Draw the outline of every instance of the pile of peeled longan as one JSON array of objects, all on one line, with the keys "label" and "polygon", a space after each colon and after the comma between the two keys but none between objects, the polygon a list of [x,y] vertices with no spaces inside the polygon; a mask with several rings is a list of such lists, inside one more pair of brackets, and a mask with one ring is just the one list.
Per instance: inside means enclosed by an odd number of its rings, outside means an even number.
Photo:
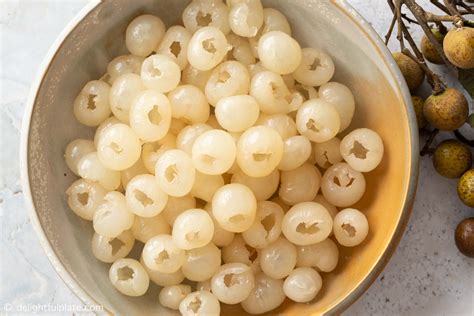
[{"label": "pile of peeled longan", "polygon": [[[381,161],[384,148],[379,134],[363,127],[346,133],[356,110],[352,92],[345,85],[330,81],[336,69],[330,55],[316,48],[302,48],[291,36],[291,28],[285,16],[277,10],[263,7],[259,0],[228,0],[226,4],[219,0],[194,0],[183,11],[183,24],[166,28],[161,19],[152,15],[137,16],[126,28],[126,45],[130,54],[117,57],[110,62],[104,77],[87,83],[74,101],[74,115],[81,124],[96,128],[94,140],[76,139],[67,146],[65,156],[68,167],[80,178],[67,189],[69,207],[80,217],[93,222],[92,252],[101,262],[112,263],[109,274],[112,284],[124,295],[141,296],[148,290],[150,280],[162,287],[157,301],[164,307],[180,311],[184,315],[219,315],[221,303],[240,304],[245,311],[254,314],[264,313],[278,307],[287,298],[297,302],[307,302],[314,299],[322,287],[322,274],[334,270],[338,262],[338,245],[352,247],[361,243],[368,235],[368,222],[363,212],[349,207],[363,197],[366,184],[363,173],[373,170]],[[144,244],[140,258],[126,258],[136,241]],[[341,141],[337,135],[344,131],[346,135]]]}]

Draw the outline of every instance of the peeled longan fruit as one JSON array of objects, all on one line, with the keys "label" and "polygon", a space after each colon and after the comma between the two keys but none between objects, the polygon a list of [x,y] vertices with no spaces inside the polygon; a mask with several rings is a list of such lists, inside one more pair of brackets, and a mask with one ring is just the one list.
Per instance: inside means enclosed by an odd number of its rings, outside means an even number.
[{"label": "peeled longan fruit", "polygon": [[445,37],[443,43],[444,51],[448,59],[452,63],[457,67],[467,69],[474,68],[474,29],[469,27],[463,27],[461,28],[457,28],[451,29]]},{"label": "peeled longan fruit", "polygon": [[468,115],[468,103],[461,91],[453,88],[447,88],[445,91],[437,95],[432,95],[425,100],[424,107],[424,114],[427,120],[433,127],[446,131],[452,131],[462,126],[466,122]]},{"label": "peeled longan fruit", "polygon": [[[437,64],[444,64],[444,62],[441,56],[439,55],[434,46],[430,41],[426,35],[424,35],[421,41],[421,49],[423,54],[426,59],[432,63]],[[431,29],[431,31],[434,36],[438,42],[442,45],[443,45],[443,41],[445,36],[438,30],[436,29]]]},{"label": "peeled longan fruit", "polygon": [[406,55],[400,52],[396,52],[392,54],[406,81],[411,92],[415,90],[422,84],[425,75],[421,67],[417,64],[418,63]]},{"label": "peeled longan fruit", "polygon": [[424,101],[421,97],[417,96],[411,96],[414,109],[416,116],[418,126],[419,130],[427,125],[427,121],[424,115],[423,109],[424,107]]}]

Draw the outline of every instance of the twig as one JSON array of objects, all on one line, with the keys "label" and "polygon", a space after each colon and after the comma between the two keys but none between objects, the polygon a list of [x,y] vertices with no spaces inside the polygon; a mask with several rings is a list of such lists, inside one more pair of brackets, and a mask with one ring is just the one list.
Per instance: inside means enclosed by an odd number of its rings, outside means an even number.
[{"label": "twig", "polygon": [[462,22],[462,20],[463,19],[456,15],[457,16],[447,15],[439,15],[433,14],[429,12],[425,12],[425,18],[427,22],[448,22],[459,23],[460,19]]},{"label": "twig", "polygon": [[412,19],[405,14],[402,13],[401,16],[402,14],[402,18],[406,20],[407,22],[419,25],[419,24],[416,20]]},{"label": "twig", "polygon": [[437,0],[430,0],[431,3],[447,14],[450,14],[449,10],[442,4]]},{"label": "twig", "polygon": [[448,9],[449,13],[450,14],[454,16],[459,14],[459,13],[456,8],[456,4],[455,1],[451,0],[443,0],[444,6]]},{"label": "twig", "polygon": [[[435,73],[427,66],[422,54],[421,57],[417,55],[416,57],[412,55],[410,51],[406,49],[402,51],[402,52],[409,57],[418,63],[418,65],[422,68],[425,73],[427,77],[428,82],[432,88],[434,96],[435,95],[437,95],[443,92],[446,86],[446,85],[436,73]],[[407,39],[410,45],[413,49],[412,43],[413,39],[408,40],[409,39]],[[415,51],[419,52],[417,48],[416,49]],[[415,46],[416,48],[416,43]]]},{"label": "twig", "polygon": [[450,13],[450,15],[452,15],[458,17],[457,21],[453,21],[454,25],[459,28],[463,26],[464,19],[457,9],[456,6],[456,4],[454,0],[443,0],[444,4]]},{"label": "twig", "polygon": [[402,0],[395,0],[395,14],[397,18],[397,22],[398,30],[397,39],[398,39],[400,43],[400,48],[402,52],[405,49],[403,33],[403,29],[404,25],[401,16],[401,12]]},{"label": "twig", "polygon": [[396,15],[393,15],[393,19],[392,20],[388,31],[386,35],[385,36],[385,45],[388,45],[389,41],[393,31],[396,20]]},{"label": "twig", "polygon": [[437,129],[433,129],[429,135],[428,139],[427,139],[425,144],[420,153],[421,156],[423,156],[427,154],[431,154],[433,151],[430,147],[434,139],[439,132],[439,130]]},{"label": "twig", "polygon": [[464,135],[463,136],[459,130],[455,130],[454,133],[457,139],[462,142],[471,147],[474,147],[474,140],[471,140],[467,139]]},{"label": "twig", "polygon": [[458,0],[456,4],[456,5],[461,7],[465,9],[465,11],[459,10],[459,13],[462,14],[473,14],[474,12],[473,8],[465,3],[461,0]]},{"label": "twig", "polygon": [[[411,35],[401,19],[401,10],[397,9],[396,5],[400,3],[401,5],[401,1],[397,1],[395,6],[392,1],[388,0],[389,5],[391,8],[393,13],[396,17],[399,30],[403,33],[401,37],[397,36],[398,40],[400,41],[401,51],[403,53],[415,61],[422,68],[425,73],[427,77],[428,82],[431,86],[435,95],[442,92],[446,86],[442,80],[427,66],[424,58],[422,53],[421,53]],[[405,38],[414,52],[416,56],[414,56],[409,50],[405,48],[404,43]]]},{"label": "twig", "polygon": [[429,27],[425,18],[425,12],[422,7],[417,4],[414,0],[405,0],[405,3],[420,24],[426,36],[427,36],[431,43],[435,48],[437,52],[441,57],[447,66],[454,71],[456,71],[455,66],[449,61],[444,53],[443,47],[437,40]]}]

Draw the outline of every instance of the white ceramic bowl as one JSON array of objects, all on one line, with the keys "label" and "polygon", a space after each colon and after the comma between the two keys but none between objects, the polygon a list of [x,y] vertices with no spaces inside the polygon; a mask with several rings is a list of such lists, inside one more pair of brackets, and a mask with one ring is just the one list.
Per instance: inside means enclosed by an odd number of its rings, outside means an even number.
[{"label": "white ceramic bowl", "polygon": [[[79,137],[91,138],[94,132],[76,122],[72,110],[73,99],[87,81],[98,78],[105,72],[107,63],[114,57],[124,53],[124,30],[133,17],[146,12],[160,16],[168,26],[179,23],[182,11],[189,1],[173,0],[116,0],[88,4],[66,28],[51,49],[42,66],[28,102],[23,125],[21,161],[24,192],[31,212],[31,219],[46,254],[63,280],[84,302],[101,304],[108,312],[125,315],[159,314],[156,286],[141,298],[124,297],[115,290],[108,280],[108,265],[97,261],[91,253],[90,242],[93,232],[91,224],[78,218],[68,208],[64,191],[76,177],[67,169],[62,157],[67,142]],[[348,85],[355,95],[357,107],[352,127],[365,126],[375,129],[384,139],[386,153],[382,164],[367,176],[368,190],[363,200],[356,205],[366,213],[371,229],[369,237],[361,246],[351,249],[342,249],[340,263],[336,271],[324,276],[324,288],[315,301],[308,304],[298,304],[287,301],[275,312],[298,315],[339,313],[357,299],[375,279],[389,259],[400,239],[408,219],[416,185],[418,157],[417,129],[409,93],[390,53],[369,24],[343,0],[264,0],[265,5],[279,9],[289,18],[295,36],[303,46],[317,46],[334,56],[337,71],[334,80]],[[242,315],[238,306],[222,308],[226,314]]]}]

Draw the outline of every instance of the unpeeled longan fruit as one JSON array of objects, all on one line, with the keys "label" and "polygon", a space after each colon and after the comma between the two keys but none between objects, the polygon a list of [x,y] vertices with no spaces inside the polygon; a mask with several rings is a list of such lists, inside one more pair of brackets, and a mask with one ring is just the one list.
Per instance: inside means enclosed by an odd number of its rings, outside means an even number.
[{"label": "unpeeled longan fruit", "polygon": [[417,62],[408,56],[400,52],[396,52],[392,54],[406,81],[408,86],[409,90],[412,91],[416,90],[422,83],[424,79],[425,75],[421,67],[417,63]]},{"label": "unpeeled longan fruit", "polygon": [[451,88],[447,88],[445,91],[437,95],[432,95],[425,100],[424,107],[424,114],[427,120],[433,127],[446,131],[452,131],[462,126],[467,120],[469,110],[468,107],[468,102],[462,92],[457,89]]},{"label": "unpeeled longan fruit", "polygon": [[[426,35],[424,35],[421,41],[420,47],[425,58],[430,62],[436,64],[444,64],[444,62],[442,58],[438,53],[435,47],[430,41]],[[431,31],[434,36],[440,45],[443,45],[443,41],[445,36],[438,30],[436,29],[431,29]]]},{"label": "unpeeled longan fruit", "polygon": [[466,27],[458,28],[451,29],[445,37],[443,42],[444,50],[445,54],[449,61],[459,68],[468,69],[474,68],[474,28]]}]

